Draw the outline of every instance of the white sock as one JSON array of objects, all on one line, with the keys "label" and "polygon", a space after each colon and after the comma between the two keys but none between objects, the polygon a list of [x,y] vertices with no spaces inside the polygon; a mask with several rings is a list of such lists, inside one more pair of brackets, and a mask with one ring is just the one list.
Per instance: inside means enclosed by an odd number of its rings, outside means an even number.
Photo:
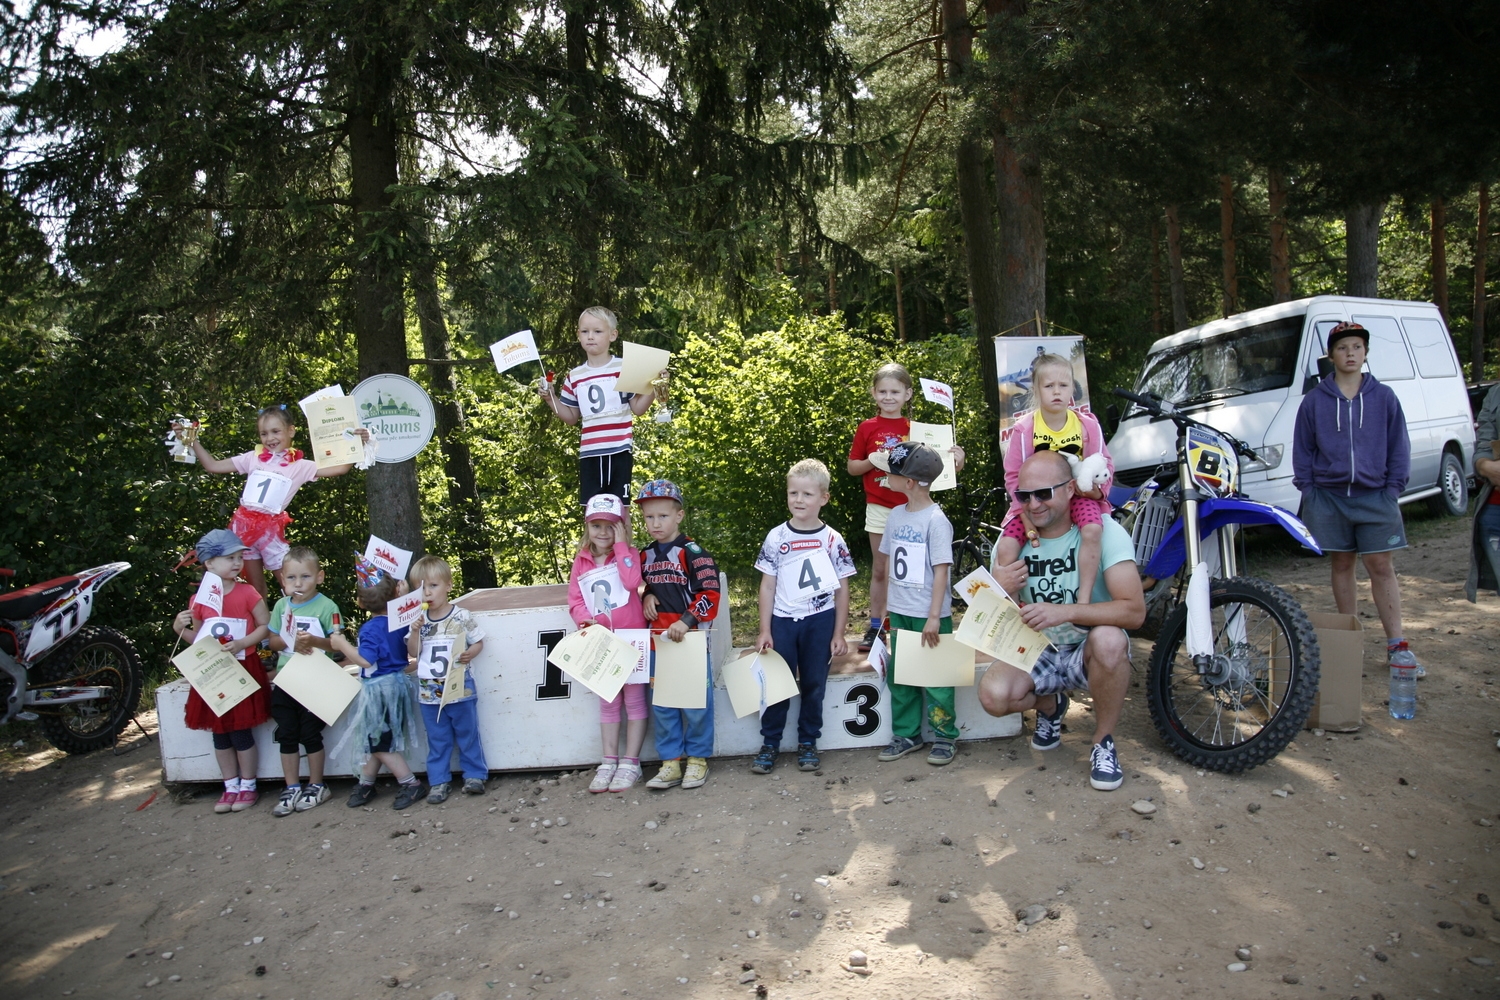
[{"label": "white sock", "polygon": [[239,790],[243,792],[248,791],[257,791],[257,778],[241,778]]},{"label": "white sock", "polygon": [[240,780],[237,776],[236,778],[226,779],[224,783],[226,792],[231,794],[236,793],[241,790]]}]

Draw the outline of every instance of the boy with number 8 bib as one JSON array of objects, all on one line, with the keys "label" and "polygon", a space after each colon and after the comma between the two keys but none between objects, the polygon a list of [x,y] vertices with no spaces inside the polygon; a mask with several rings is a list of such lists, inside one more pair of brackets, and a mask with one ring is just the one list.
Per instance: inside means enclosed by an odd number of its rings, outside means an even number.
[{"label": "boy with number 8 bib", "polygon": [[[408,655],[417,658],[419,708],[424,720],[428,744],[427,777],[430,787],[427,802],[441,805],[450,795],[452,751],[457,747],[463,772],[463,793],[473,795],[484,795],[488,769],[479,734],[476,687],[466,666],[483,649],[484,633],[467,609],[453,605],[449,599],[453,585],[451,566],[438,556],[427,555],[418,559],[410,569],[410,581],[422,588],[424,611],[421,621],[408,633]],[[443,705],[443,694],[452,670],[462,670],[462,691]]]},{"label": "boy with number 8 bib", "polygon": [[951,763],[958,733],[954,687],[925,688],[899,683],[900,654],[895,635],[898,630],[920,634],[923,646],[938,646],[938,635],[952,633],[950,580],[952,562],[952,526],[930,494],[930,484],[942,473],[943,461],[935,450],[922,443],[904,441],[888,451],[870,456],[876,467],[889,473],[887,487],[907,496],[907,502],[895,508],[889,516],[879,549],[889,557],[890,594],[887,605],[892,641],[886,682],[891,693],[892,741],[878,756],[879,761],[893,761],[922,748],[923,701],[927,701],[925,719],[936,735],[927,762],[939,766]]},{"label": "boy with number 8 bib", "polygon": [[[763,575],[759,593],[760,625],[757,650],[779,652],[797,678],[800,694],[797,759],[799,770],[812,771],[820,766],[816,743],[821,735],[823,700],[831,659],[848,651],[844,633],[849,609],[849,591],[841,582],[858,571],[841,534],[820,520],[820,512],[829,500],[830,473],[825,464],[815,459],[805,459],[793,465],[787,474],[787,503],[791,518],[770,531],[754,565]],[[767,774],[774,768],[791,702],[786,700],[767,706],[761,718],[762,746],[751,767],[752,773]]]}]

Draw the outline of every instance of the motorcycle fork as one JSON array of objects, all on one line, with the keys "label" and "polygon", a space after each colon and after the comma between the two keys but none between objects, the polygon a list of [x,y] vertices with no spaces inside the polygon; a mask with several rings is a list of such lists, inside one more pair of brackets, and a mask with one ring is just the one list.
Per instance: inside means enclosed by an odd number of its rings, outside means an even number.
[{"label": "motorcycle fork", "polygon": [[[1188,577],[1189,583],[1202,558],[1202,548],[1199,525],[1199,505],[1202,495],[1192,483],[1185,447],[1180,438],[1179,443],[1179,481],[1182,491],[1181,509],[1183,518],[1183,529]],[[1208,674],[1213,664],[1213,656],[1200,654],[1193,657],[1194,666],[1200,676]],[[1187,612],[1190,616],[1193,612],[1190,602]]]},{"label": "motorcycle fork", "polygon": [[0,649],[0,668],[12,678],[12,685],[3,717],[0,717],[0,723],[8,722],[14,719],[22,710],[26,695],[27,683],[27,675],[25,669],[18,661]]}]

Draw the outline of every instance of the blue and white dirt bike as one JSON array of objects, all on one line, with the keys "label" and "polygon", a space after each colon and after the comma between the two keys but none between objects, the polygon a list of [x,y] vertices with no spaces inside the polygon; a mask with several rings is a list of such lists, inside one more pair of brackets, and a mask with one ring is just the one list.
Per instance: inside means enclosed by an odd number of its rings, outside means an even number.
[{"label": "blue and white dirt bike", "polygon": [[1131,534],[1148,604],[1145,634],[1156,633],[1148,674],[1148,705],[1155,729],[1181,759],[1197,767],[1226,772],[1240,772],[1272,759],[1304,727],[1319,685],[1320,657],[1315,631],[1297,600],[1269,581],[1239,575],[1241,527],[1277,525],[1313,551],[1322,552],[1303,522],[1277,506],[1248,499],[1237,491],[1240,456],[1256,461],[1255,452],[1236,438],[1180,413],[1164,400],[1116,389],[1115,394],[1178,428],[1176,469],[1164,467],[1136,490],[1115,490],[1116,518]]}]

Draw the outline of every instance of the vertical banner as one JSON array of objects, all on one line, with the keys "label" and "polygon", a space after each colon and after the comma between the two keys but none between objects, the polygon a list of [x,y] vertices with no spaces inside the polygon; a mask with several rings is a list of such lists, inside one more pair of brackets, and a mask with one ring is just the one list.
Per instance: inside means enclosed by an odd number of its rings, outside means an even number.
[{"label": "vertical banner", "polygon": [[1043,337],[1021,337],[999,336],[994,338],[998,373],[1000,408],[1000,446],[1003,453],[1016,420],[1021,415],[1035,408],[1031,390],[1031,364],[1039,354],[1049,353],[1068,358],[1072,363],[1074,375],[1074,405],[1083,410],[1089,410],[1088,385],[1082,335]]}]

